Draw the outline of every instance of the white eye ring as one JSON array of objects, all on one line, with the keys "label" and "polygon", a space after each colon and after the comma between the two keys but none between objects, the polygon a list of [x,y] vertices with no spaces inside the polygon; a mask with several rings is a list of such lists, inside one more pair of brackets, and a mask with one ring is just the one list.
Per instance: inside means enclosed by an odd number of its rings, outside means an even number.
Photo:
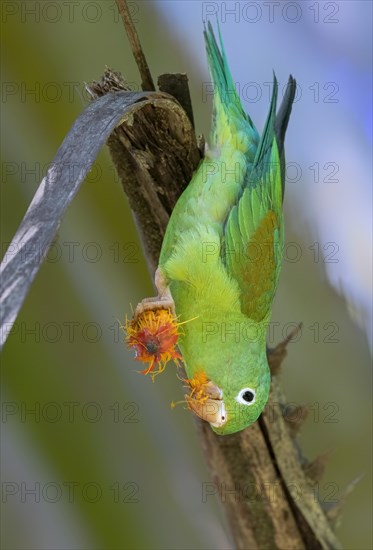
[{"label": "white eye ring", "polygon": [[251,405],[255,403],[256,397],[256,391],[251,388],[245,388],[241,390],[240,391],[235,399],[236,399],[237,402],[242,404],[245,405]]}]

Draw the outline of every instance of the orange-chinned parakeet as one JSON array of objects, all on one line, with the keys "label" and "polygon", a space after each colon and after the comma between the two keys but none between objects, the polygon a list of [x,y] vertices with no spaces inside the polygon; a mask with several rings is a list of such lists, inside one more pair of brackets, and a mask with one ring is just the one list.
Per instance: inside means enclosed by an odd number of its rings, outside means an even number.
[{"label": "orange-chinned parakeet", "polygon": [[[244,112],[228,66],[221,38],[219,48],[210,23],[204,33],[209,66],[214,84],[214,111],[211,141],[205,156],[173,210],[164,239],[155,280],[159,295],[156,299],[145,299],[136,309],[135,320],[147,311],[158,328],[157,339],[145,338],[149,333],[147,323],[138,321],[137,329],[143,338],[132,339],[139,356],[164,353],[165,358],[182,357],[191,391],[186,400],[189,408],[209,423],[217,434],[225,435],[241,430],[257,420],[267,401],[270,388],[270,374],[266,353],[266,333],[281,266],[284,237],[282,204],[284,189],[284,138],[295,93],[295,80],[290,76],[283,102],[276,116],[277,82],[275,77],[269,113],[261,138],[250,117]],[[178,335],[178,344],[181,354],[167,355],[167,349],[177,342],[176,331],[167,332],[166,309],[172,312],[183,326]],[[164,319],[159,313],[157,321],[154,313],[162,308]]]}]

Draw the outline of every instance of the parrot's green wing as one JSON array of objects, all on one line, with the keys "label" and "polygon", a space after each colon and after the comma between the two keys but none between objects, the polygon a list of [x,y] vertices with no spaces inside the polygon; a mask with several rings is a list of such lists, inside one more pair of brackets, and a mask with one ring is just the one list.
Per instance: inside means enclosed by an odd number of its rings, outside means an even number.
[{"label": "parrot's green wing", "polygon": [[[283,237],[283,224],[282,201],[284,182],[284,172],[281,168],[280,148],[283,155],[283,140],[292,104],[295,82],[289,80],[288,90],[278,116],[278,124],[276,125],[277,81],[275,77],[270,110],[260,142],[257,149],[252,169],[244,182],[240,198],[229,214],[225,228],[225,243],[223,258],[229,275],[238,282],[241,293],[241,311],[254,321],[268,320],[272,302],[276,289],[282,261]],[[277,136],[281,143],[277,142]]]}]

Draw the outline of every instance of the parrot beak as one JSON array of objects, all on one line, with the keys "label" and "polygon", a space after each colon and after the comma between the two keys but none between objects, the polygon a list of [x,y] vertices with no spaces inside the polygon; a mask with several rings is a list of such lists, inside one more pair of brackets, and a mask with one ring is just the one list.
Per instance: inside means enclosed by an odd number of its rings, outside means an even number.
[{"label": "parrot beak", "polygon": [[210,423],[214,427],[218,428],[225,424],[227,420],[227,415],[224,402],[222,398],[222,390],[210,381],[206,385],[204,389],[205,394],[209,397],[203,401],[195,399],[192,397],[188,398],[188,405],[198,417]]}]

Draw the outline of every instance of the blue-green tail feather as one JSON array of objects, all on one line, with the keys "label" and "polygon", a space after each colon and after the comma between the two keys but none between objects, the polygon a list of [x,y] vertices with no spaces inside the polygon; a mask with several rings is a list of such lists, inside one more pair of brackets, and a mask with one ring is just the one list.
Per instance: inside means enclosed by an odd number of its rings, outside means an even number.
[{"label": "blue-green tail feather", "polygon": [[220,47],[217,42],[215,36],[211,23],[205,26],[204,33],[208,62],[214,85],[214,115],[213,128],[214,142],[219,144],[219,137],[225,133],[219,126],[225,124],[227,118],[232,126],[232,132],[245,132],[250,143],[249,152],[249,162],[253,160],[259,139],[258,133],[250,117],[245,112],[243,108],[239,97],[229,68],[221,35],[220,28],[218,27]]}]

